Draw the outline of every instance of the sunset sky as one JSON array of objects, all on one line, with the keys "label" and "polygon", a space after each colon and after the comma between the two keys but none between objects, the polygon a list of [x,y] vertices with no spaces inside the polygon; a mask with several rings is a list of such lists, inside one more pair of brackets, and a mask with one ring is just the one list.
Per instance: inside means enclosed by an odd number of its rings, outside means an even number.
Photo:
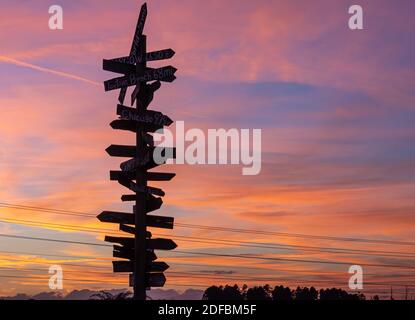
[{"label": "sunset sky", "polygon": [[[186,128],[262,129],[262,170],[258,176],[243,176],[239,165],[167,165],[156,170],[178,174],[172,181],[152,184],[166,192],[162,209],[156,214],[175,216],[175,230],[153,230],[155,235],[165,234],[179,243],[176,252],[162,252],[157,255],[169,264],[166,288],[182,291],[188,288],[203,289],[212,284],[286,285],[347,288],[349,265],[362,264],[365,282],[363,293],[389,295],[391,284],[396,295],[403,292],[407,284],[410,296],[415,296],[415,89],[414,0],[354,0],[364,8],[364,30],[351,31],[348,27],[350,1],[313,0],[203,1],[149,0],[145,30],[148,51],[173,48],[177,55],[154,66],[173,65],[178,69],[176,82],[161,85],[150,108],[161,111],[176,121],[184,121]],[[0,9],[0,296],[48,291],[48,267],[57,263],[64,267],[64,293],[76,289],[128,288],[128,275],[112,274],[112,247],[103,241],[105,234],[118,234],[117,226],[100,222],[94,217],[103,210],[130,211],[132,206],[119,201],[127,189],[109,180],[109,170],[116,170],[123,159],[109,157],[104,150],[111,144],[134,144],[135,136],[131,133],[112,130],[108,124],[116,118],[117,91],[104,92],[103,81],[118,76],[102,70],[102,60],[128,55],[141,2],[136,0],[32,1],[1,0]],[[58,3],[63,7],[64,30],[50,30],[48,7]],[[100,244],[91,245],[12,238],[1,235],[14,235]],[[19,209],[15,205],[57,209],[65,212]],[[223,231],[184,226],[187,224],[231,228]],[[330,248],[343,248],[363,251],[334,252]],[[202,253],[230,254],[238,257],[207,255]],[[234,232],[237,228],[256,232]],[[361,241],[357,239],[374,239],[378,242]],[[327,237],[353,239],[347,241]]]}]

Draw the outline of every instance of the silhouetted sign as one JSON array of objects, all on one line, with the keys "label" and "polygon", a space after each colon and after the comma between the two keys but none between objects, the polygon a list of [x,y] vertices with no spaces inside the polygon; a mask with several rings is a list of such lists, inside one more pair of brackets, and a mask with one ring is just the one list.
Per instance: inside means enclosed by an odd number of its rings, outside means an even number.
[{"label": "silhouetted sign", "polygon": [[117,157],[135,157],[137,153],[137,147],[135,146],[114,145],[110,145],[106,150],[106,151],[110,156]]},{"label": "silhouetted sign", "polygon": [[163,262],[154,261],[156,262],[152,262],[149,267],[150,267],[150,272],[162,272],[166,271],[169,267],[170,266],[167,263]]},{"label": "silhouetted sign", "polygon": [[132,64],[125,63],[112,60],[108,60],[104,59],[103,62],[103,70],[122,74],[128,74],[135,73],[136,71],[136,66]]},{"label": "silhouetted sign", "polygon": [[122,272],[133,272],[133,268],[134,266],[132,261],[114,261],[112,262],[113,266],[113,272],[117,273]]},{"label": "silhouetted sign", "polygon": [[118,243],[125,246],[133,247],[134,245],[134,238],[125,237],[121,237],[105,236],[105,237],[104,241],[107,242],[114,243]]},{"label": "silhouetted sign", "polygon": [[[147,288],[154,287],[163,287],[166,281],[166,278],[163,273],[146,273],[146,286]],[[129,277],[129,285],[132,286],[134,285],[134,274],[130,274]]]},{"label": "silhouetted sign", "polygon": [[102,222],[113,223],[134,224],[135,222],[134,215],[130,213],[121,212],[109,211],[104,211],[96,217]]},{"label": "silhouetted sign", "polygon": [[[99,216],[98,214],[98,219],[102,222],[113,223],[117,223],[133,225],[135,224],[134,214],[127,213],[123,212],[103,211]],[[146,222],[147,226],[152,227],[169,229],[173,229],[174,219],[173,217],[169,217],[152,215],[146,215]]]},{"label": "silhouetted sign", "polygon": [[[163,60],[172,58],[175,54],[175,51],[170,48],[168,49],[160,50],[146,53],[146,61],[152,61]],[[136,56],[129,55],[131,56],[127,56],[115,58],[107,60],[107,61],[116,62],[133,65],[137,63],[139,59],[138,60]],[[111,71],[113,70],[109,70],[107,71]],[[115,71],[113,72],[117,72],[119,71]]]},{"label": "silhouetted sign", "polygon": [[119,115],[121,119],[128,120],[133,120],[142,123],[151,124],[157,126],[170,126],[173,122],[169,117],[160,112],[149,110],[144,111],[146,112],[138,112],[138,110],[134,108],[127,107],[119,104],[117,107],[117,115]]},{"label": "silhouetted sign", "polygon": [[[160,208],[163,202],[161,197],[155,197],[152,195],[148,195],[146,201],[146,213],[153,211],[154,211]],[[137,212],[136,211],[136,207],[134,204],[133,209],[133,213]]]},{"label": "silhouetted sign", "polygon": [[149,163],[151,155],[149,150],[147,150],[145,154],[144,154],[138,158],[134,158],[121,163],[120,166],[121,170],[125,172],[132,171],[136,170],[136,169],[141,167]]},{"label": "silhouetted sign", "polygon": [[[134,248],[132,247],[118,246],[120,245],[114,245],[113,247],[114,251],[113,252],[113,256],[117,258],[128,259],[133,261],[135,260],[134,253]],[[157,257],[153,250],[146,250],[146,260],[148,264],[157,259]]]},{"label": "silhouetted sign", "polygon": [[173,229],[174,219],[173,217],[158,216],[152,215],[147,215],[146,220],[146,222],[147,226],[152,227],[162,228],[167,229]]},{"label": "silhouetted sign", "polygon": [[161,189],[153,187],[145,186],[140,186],[136,184],[136,183],[132,181],[127,179],[122,178],[118,180],[119,183],[125,187],[135,192],[142,193],[153,194],[159,196],[163,196],[166,194]]},{"label": "silhouetted sign", "polygon": [[155,172],[147,172],[146,175],[147,180],[152,181],[168,181],[172,180],[175,176],[177,174],[173,173],[169,173]]},{"label": "silhouetted sign", "polygon": [[155,69],[151,68],[146,68],[142,74],[138,75],[133,73],[125,76],[111,79],[104,82],[105,91],[109,91],[119,89],[125,87],[133,86],[141,82],[146,82],[156,80],[167,82],[173,82],[176,78],[173,74],[178,70],[172,66],[166,66],[159,68]]},{"label": "silhouetted sign", "polygon": [[[134,265],[134,261],[113,261],[113,271],[116,272],[133,272]],[[169,265],[164,262],[149,262],[147,266],[147,270],[150,272],[162,272],[168,269]]]},{"label": "silhouetted sign", "polygon": [[149,52],[146,54],[146,60],[149,61],[153,61],[160,60],[169,59],[173,57],[175,53],[175,51],[170,48],[168,49],[161,50],[157,51]]},{"label": "silhouetted sign", "polygon": [[136,121],[130,120],[115,120],[110,123],[110,125],[113,129],[130,131],[136,133],[138,129],[138,125],[142,130],[150,132],[154,132],[158,130],[162,130],[159,132],[162,133],[163,126],[157,126],[149,124],[141,123],[137,123]]},{"label": "silhouetted sign", "polygon": [[[120,224],[119,230],[130,234],[135,234],[135,227],[129,226],[130,225]],[[147,231],[146,232],[146,238],[151,238],[152,236],[151,232]]]},{"label": "silhouetted sign", "polygon": [[147,248],[151,249],[164,250],[172,250],[176,248],[178,246],[177,245],[174,241],[170,239],[159,238],[156,238],[152,239],[147,239],[146,244],[147,244]]},{"label": "silhouetted sign", "polygon": [[146,3],[144,3],[141,8],[136,27],[132,45],[130,52],[130,56],[135,57],[139,56],[138,55],[138,50],[140,41],[143,31],[147,15],[147,8]]},{"label": "silhouetted sign", "polygon": [[163,273],[147,273],[146,276],[146,286],[149,287],[163,287],[166,281],[166,278]]},{"label": "silhouetted sign", "polygon": [[[146,172],[145,175],[146,179],[150,181],[168,181],[172,180],[175,176],[175,173],[150,172]],[[127,172],[119,171],[110,171],[110,180],[115,181],[119,180],[121,178],[132,180],[136,180],[136,172],[132,171]],[[125,197],[123,201],[134,201],[136,200],[135,195],[131,195],[131,197],[126,198]]]},{"label": "silhouetted sign", "polygon": [[[158,197],[154,197],[154,196],[150,194],[151,195],[147,195],[146,206],[146,213],[148,213],[157,210],[161,207],[163,203],[162,199]],[[131,201],[135,201],[139,200],[138,196],[134,194],[135,195],[122,195],[121,200],[124,202]]]}]

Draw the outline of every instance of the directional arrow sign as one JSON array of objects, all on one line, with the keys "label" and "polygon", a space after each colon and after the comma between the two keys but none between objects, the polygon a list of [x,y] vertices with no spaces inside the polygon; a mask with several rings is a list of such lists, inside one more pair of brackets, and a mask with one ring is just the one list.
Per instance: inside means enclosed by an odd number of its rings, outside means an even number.
[{"label": "directional arrow sign", "polygon": [[166,194],[161,189],[147,186],[146,187],[137,185],[137,184],[132,181],[127,179],[122,178],[118,180],[119,183],[124,186],[135,192],[145,193],[150,194],[152,194],[160,196],[164,196]]},{"label": "directional arrow sign", "polygon": [[[146,286],[147,288],[154,287],[163,287],[166,281],[166,278],[163,273],[153,272],[151,273],[146,273]],[[134,274],[131,273],[129,276],[129,286],[134,286]]]},{"label": "directional arrow sign", "polygon": [[[161,198],[152,196],[153,195],[148,195],[146,205],[146,213],[148,213],[157,210],[162,206],[163,202]],[[138,195],[124,195],[120,198],[123,202],[128,201],[135,201],[139,200],[137,196]]]},{"label": "directional arrow sign", "polygon": [[152,181],[168,181],[172,180],[175,176],[177,174],[173,173],[169,173],[155,172],[147,172],[146,175],[147,180]]},{"label": "directional arrow sign", "polygon": [[121,163],[120,166],[121,170],[125,172],[133,171],[137,169],[138,168],[142,167],[148,163],[150,162],[150,153],[148,149],[145,154],[142,157],[136,158],[131,159]]},{"label": "directional arrow sign", "polygon": [[152,215],[147,215],[146,218],[146,222],[147,226],[152,227],[162,228],[169,229],[173,229],[174,219],[173,217],[158,216]]},{"label": "directional arrow sign", "polygon": [[[134,261],[114,261],[112,262],[113,266],[113,272],[133,272],[134,265]],[[162,272],[168,269],[169,265],[164,262],[150,262],[147,266],[147,271],[152,272]]]},{"label": "directional arrow sign", "polygon": [[175,51],[170,48],[168,49],[161,50],[157,51],[149,52],[146,54],[146,60],[149,61],[153,61],[160,60],[169,59],[173,57],[175,53]]},{"label": "directional arrow sign", "polygon": [[130,52],[130,56],[137,57],[139,44],[143,31],[147,15],[147,8],[146,3],[144,3],[141,8],[136,27],[132,45]]},{"label": "directional arrow sign", "polygon": [[166,278],[163,273],[150,273],[146,274],[146,286],[149,287],[163,287],[166,281]]},{"label": "directional arrow sign", "polygon": [[[134,254],[134,250],[132,247],[128,247],[115,245],[112,247],[114,248],[113,255],[114,257],[119,258],[125,259],[129,259],[133,261],[135,260]],[[147,264],[149,264],[153,261],[157,259],[157,257],[153,250],[146,250],[146,258]]]},{"label": "directional arrow sign", "polygon": [[149,267],[150,270],[148,271],[153,272],[162,272],[166,271],[169,267],[170,266],[167,263],[163,262],[154,261],[156,262],[152,262]]},{"label": "directional arrow sign", "polygon": [[133,269],[134,265],[132,261],[114,261],[112,262],[113,266],[113,272],[117,273],[120,272],[133,272]]},{"label": "directional arrow sign", "polygon": [[109,91],[119,89],[125,87],[132,86],[136,85],[141,82],[146,82],[156,80],[168,82],[172,82],[175,78],[174,73],[178,70],[170,65],[165,67],[155,69],[151,68],[146,68],[143,74],[138,75],[134,73],[121,77],[115,78],[105,81],[104,80],[104,85],[105,91]]},{"label": "directional arrow sign", "polygon": [[106,150],[106,151],[110,156],[117,157],[135,157],[137,153],[137,147],[135,146],[114,145],[110,145]]},{"label": "directional arrow sign", "polygon": [[[173,173],[153,172],[149,172],[145,173],[145,178],[149,181],[168,181],[172,180],[175,176],[177,174]],[[119,180],[121,178],[132,180],[136,180],[136,173],[133,171],[126,172],[120,171],[110,171],[110,180],[115,181]],[[130,200],[122,200],[125,201],[135,201],[135,198],[131,198]],[[135,194],[130,196],[135,197]]]},{"label": "directional arrow sign", "polygon": [[129,74],[136,73],[136,67],[134,64],[130,64],[122,62],[112,60],[108,60],[104,59],[103,62],[103,70],[118,73],[125,74]]},{"label": "directional arrow sign", "polygon": [[[132,261],[113,261],[112,263],[113,271],[116,272],[134,272],[134,262]],[[161,272],[165,271],[170,267],[167,263],[160,261],[161,262],[157,261],[152,262],[148,261],[147,270],[150,272]]]},{"label": "directional arrow sign", "polygon": [[[130,120],[115,120],[110,123],[110,125],[113,129],[124,130],[133,132],[137,132],[138,123],[136,121]],[[144,130],[144,131],[153,132],[160,130],[159,132],[162,133],[162,129],[163,127],[162,126],[158,126],[142,123],[138,125],[141,127],[140,128]]]},{"label": "directional arrow sign", "polygon": [[134,246],[134,238],[125,237],[121,237],[105,236],[104,242],[118,243],[126,246],[130,246],[130,247]]},{"label": "directional arrow sign", "polygon": [[[150,194],[148,198],[146,201],[146,213],[157,210],[160,208],[163,202],[161,198],[159,197],[155,197],[151,195]],[[133,212],[135,213],[136,211],[135,204],[133,207]]]},{"label": "directional arrow sign", "polygon": [[146,240],[146,244],[147,248],[151,249],[166,250],[172,250],[176,248],[178,246],[177,245],[173,240],[169,239],[160,238],[157,238],[153,239],[148,239]]},{"label": "directional arrow sign", "polygon": [[[163,60],[172,58],[175,54],[175,51],[170,48],[168,49],[160,50],[146,53],[146,60],[149,61]],[[103,61],[116,62],[126,64],[133,65],[137,63],[139,59],[136,58],[136,56],[126,56],[122,57],[105,60]],[[135,73],[135,69],[130,72],[122,72],[110,70],[105,69],[105,66],[104,70],[115,72],[124,73]]]},{"label": "directional arrow sign", "polygon": [[[120,224],[119,230],[130,234],[135,234],[135,228],[124,224]],[[152,236],[151,232],[147,231],[146,232],[146,238],[151,238]]]},{"label": "directional arrow sign", "polygon": [[[121,212],[103,211],[99,216],[98,214],[98,218],[101,222],[114,223],[119,223],[133,225],[135,224],[134,216],[133,214]],[[146,215],[146,224],[148,227],[152,227],[169,229],[173,229],[174,219],[173,217],[169,217],[152,215]]]},{"label": "directional arrow sign", "polygon": [[[113,272],[133,272],[134,263],[135,259],[130,261],[113,261]],[[168,269],[170,267],[164,262],[152,262],[148,260],[147,259],[147,263],[146,268],[147,272],[162,272]],[[116,255],[113,256],[116,258]]]},{"label": "directional arrow sign", "polygon": [[108,211],[104,211],[96,217],[102,222],[113,223],[134,224],[135,222],[134,215],[130,213],[120,212]]},{"label": "directional arrow sign", "polygon": [[139,112],[137,109],[124,106],[119,104],[117,107],[117,113],[120,117],[120,119],[127,120],[133,120],[142,123],[151,124],[157,126],[170,126],[173,122],[169,117],[160,112],[149,110],[144,111],[146,112]]}]

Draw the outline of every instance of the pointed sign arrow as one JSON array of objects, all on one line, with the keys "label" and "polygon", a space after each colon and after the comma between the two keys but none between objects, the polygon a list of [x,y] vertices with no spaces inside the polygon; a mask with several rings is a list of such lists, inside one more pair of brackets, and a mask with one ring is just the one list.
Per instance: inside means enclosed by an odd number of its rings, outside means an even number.
[{"label": "pointed sign arrow", "polygon": [[[112,262],[113,266],[113,272],[133,272],[134,265],[134,261],[114,261]],[[164,262],[149,262],[147,266],[147,271],[150,272],[162,272],[168,269],[169,265]]]},{"label": "pointed sign arrow", "polygon": [[[151,195],[150,194],[147,198],[146,205],[146,213],[148,213],[157,210],[162,206],[163,202],[161,198],[159,197],[155,197]],[[138,196],[136,195],[124,195],[120,198],[123,202],[130,201],[135,201],[140,200]]]},{"label": "pointed sign arrow", "polygon": [[140,41],[143,31],[147,15],[147,7],[146,3],[144,3],[141,8],[137,23],[133,40],[130,52],[130,56],[135,57],[139,56],[138,55],[138,49]]},{"label": "pointed sign arrow", "polygon": [[134,224],[135,222],[134,215],[130,213],[121,212],[107,211],[104,211],[96,217],[102,222],[115,223]]},{"label": "pointed sign arrow", "polygon": [[132,86],[136,85],[141,82],[147,82],[151,81],[156,80],[167,82],[173,82],[176,78],[174,75],[177,69],[172,66],[166,66],[159,68],[155,69],[151,68],[146,68],[142,74],[138,75],[134,73],[129,74],[125,76],[111,79],[104,82],[105,91],[109,91],[119,89],[125,87]]},{"label": "pointed sign arrow", "polygon": [[[130,234],[135,234],[135,228],[124,224],[120,224],[119,230]],[[147,231],[146,232],[146,238],[151,238],[152,236],[151,232]]]},{"label": "pointed sign arrow", "polygon": [[138,126],[145,131],[152,132],[154,132],[159,131],[161,134],[163,131],[163,127],[161,126],[157,126],[143,123],[139,123],[135,121],[131,120],[115,120],[110,123],[110,125],[113,129],[130,131],[136,133],[138,128]]},{"label": "pointed sign arrow", "polygon": [[162,273],[147,273],[146,276],[146,286],[149,287],[163,287],[166,281],[166,278],[164,274]]},{"label": "pointed sign arrow", "polygon": [[[132,56],[125,56],[127,57],[122,57],[111,59],[103,59],[103,70],[116,73],[124,74],[124,75],[136,73],[137,69],[135,63],[139,62],[137,58]],[[162,60],[171,58],[175,53],[172,49],[166,49],[164,50],[150,52],[146,54],[146,60],[151,61]]]},{"label": "pointed sign arrow", "polygon": [[117,113],[120,117],[120,119],[127,120],[133,120],[138,122],[152,125],[157,126],[169,126],[174,122],[169,117],[160,112],[149,110],[144,111],[146,112],[139,112],[137,109],[124,106],[119,104],[117,107]]},{"label": "pointed sign arrow", "polygon": [[177,174],[173,173],[169,173],[155,172],[147,172],[146,175],[147,180],[152,181],[168,181],[172,180],[175,176]]},{"label": "pointed sign arrow", "polygon": [[114,243],[118,243],[122,245],[133,247],[134,245],[134,238],[125,237],[121,237],[105,236],[105,237],[104,241],[107,242]]},{"label": "pointed sign arrow", "polygon": [[156,238],[154,239],[147,239],[146,242],[147,248],[151,249],[166,250],[172,250],[176,248],[178,246],[177,245],[173,240],[169,239],[160,238]]},{"label": "pointed sign arrow", "polygon": [[[134,251],[133,247],[129,247],[123,246],[114,245],[113,257],[125,259],[129,259],[129,260],[133,261],[135,260]],[[157,257],[153,250],[146,250],[146,260],[148,264],[157,259]]]},{"label": "pointed sign arrow", "polygon": [[137,153],[137,147],[135,146],[114,145],[113,145],[111,145],[105,150],[110,156],[117,157],[135,157]]},{"label": "pointed sign arrow", "polygon": [[163,60],[172,58],[175,54],[175,51],[170,48],[168,49],[161,50],[150,52],[149,51],[146,55],[146,60],[149,61]]},{"label": "pointed sign arrow", "polygon": [[119,73],[124,74],[129,74],[136,73],[137,67],[133,64],[131,64],[117,61],[113,60],[108,60],[104,59],[103,62],[103,70],[111,72]]},{"label": "pointed sign arrow", "polygon": [[153,194],[159,196],[163,196],[165,195],[164,191],[158,188],[146,186],[140,186],[133,182],[133,181],[126,179],[122,178],[118,180],[119,183],[125,187],[135,192],[150,194]]},{"label": "pointed sign arrow", "polygon": [[[154,287],[163,287],[166,281],[166,278],[163,273],[147,273],[146,276],[146,286],[147,288]],[[129,276],[129,286],[134,286],[134,274],[131,273]]]},{"label": "pointed sign arrow", "polygon": [[[129,213],[121,212],[108,211],[104,211],[96,217],[102,222],[113,223],[119,223],[133,225],[135,224],[134,215]],[[148,227],[152,227],[169,229],[173,229],[174,219],[173,217],[160,216],[152,215],[146,215],[146,224]]]},{"label": "pointed sign arrow", "polygon": [[[176,175],[175,173],[152,172],[147,172],[146,174],[145,172],[145,178],[149,181],[169,181],[173,179]],[[118,171],[110,171],[110,180],[115,181],[119,179],[119,178],[123,178],[133,180],[137,179],[136,178],[136,173],[132,171],[128,172]]]}]

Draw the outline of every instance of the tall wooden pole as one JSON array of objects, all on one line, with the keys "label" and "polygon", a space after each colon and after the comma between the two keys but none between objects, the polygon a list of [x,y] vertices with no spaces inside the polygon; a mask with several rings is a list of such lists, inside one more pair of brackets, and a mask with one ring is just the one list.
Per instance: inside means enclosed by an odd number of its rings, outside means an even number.
[{"label": "tall wooden pole", "polygon": [[[136,192],[135,229],[135,244],[134,281],[133,285],[134,291],[134,300],[146,300],[146,281],[145,277],[146,271],[146,194],[142,192]],[[140,58],[136,65],[137,75],[141,75],[146,65],[146,36],[142,35],[140,41],[139,53]],[[141,129],[139,124],[137,124],[136,138],[137,154],[137,158],[145,155],[146,151],[146,144],[143,137],[145,132]],[[147,187],[146,174],[146,169],[139,167],[136,172],[136,182],[139,187]],[[143,114],[146,110],[146,105],[140,98],[136,98],[136,106],[139,114]],[[139,92],[145,90],[146,82],[141,82],[137,84],[139,87]]]}]

